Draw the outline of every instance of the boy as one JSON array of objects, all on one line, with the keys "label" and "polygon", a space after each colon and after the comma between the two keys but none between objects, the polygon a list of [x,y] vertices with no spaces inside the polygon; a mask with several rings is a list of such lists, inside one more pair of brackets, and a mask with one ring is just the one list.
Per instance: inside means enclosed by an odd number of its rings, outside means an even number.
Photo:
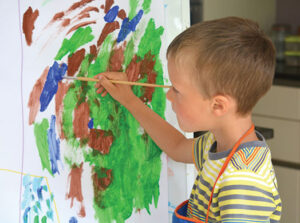
[{"label": "boy", "polygon": [[104,96],[107,92],[127,108],[161,149],[175,161],[187,163],[195,162],[198,174],[189,200],[178,207],[173,217],[173,222],[229,222],[279,222],[281,214],[281,201],[278,193],[276,180],[271,161],[270,151],[262,135],[254,131],[251,116],[251,112],[255,104],[271,87],[274,73],[275,59],[275,51],[272,43],[259,28],[257,24],[249,20],[235,17],[230,17],[221,19],[203,22],[190,27],[174,39],[167,50],[168,68],[172,88],[168,91],[167,96],[171,103],[181,129],[188,132],[203,131],[209,132],[196,139],[188,139],[154,112],[135,96],[129,86],[113,84],[107,79],[116,79],[127,80],[126,73],[110,72],[98,75],[100,82],[96,85],[97,91]]}]

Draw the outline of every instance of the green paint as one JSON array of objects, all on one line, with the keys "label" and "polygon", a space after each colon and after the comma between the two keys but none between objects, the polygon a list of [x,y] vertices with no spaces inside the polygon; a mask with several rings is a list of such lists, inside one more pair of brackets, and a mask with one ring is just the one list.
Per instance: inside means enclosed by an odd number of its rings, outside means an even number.
[{"label": "green paint", "polygon": [[111,54],[112,48],[115,43],[115,39],[114,41],[113,38],[111,34],[109,34],[104,41],[101,47],[99,54],[95,60],[95,62],[89,66],[88,71],[88,77],[93,77],[98,74],[106,71],[109,63],[109,61]]},{"label": "green paint", "polygon": [[129,0],[129,3],[130,9],[128,17],[130,21],[136,14],[137,9],[139,2],[139,0]]},{"label": "green paint", "polygon": [[159,55],[161,44],[161,34],[162,36],[164,30],[163,27],[155,28],[155,23],[153,19],[154,18],[151,18],[148,23],[146,28],[144,36],[142,38],[138,47],[138,50],[137,55],[142,58],[144,57],[146,53],[151,52],[151,55],[155,55],[156,58],[160,56]]},{"label": "green paint", "polygon": [[44,0],[44,3],[43,1],[42,6],[44,6],[52,0]]},{"label": "green paint", "polygon": [[39,223],[39,216],[37,214],[34,218],[34,223]]},{"label": "green paint", "polygon": [[47,169],[50,174],[53,175],[52,173],[49,156],[49,148],[47,138],[47,131],[49,127],[49,123],[47,119],[44,118],[40,124],[36,123],[34,125],[34,132],[36,143],[42,166],[42,169]]},{"label": "green paint", "polygon": [[125,49],[124,54],[124,66],[127,67],[132,59],[134,55],[135,51],[134,53],[134,47],[135,47],[134,43],[134,39],[132,38],[131,38],[128,43]]},{"label": "green paint", "polygon": [[48,217],[44,216],[43,217],[41,220],[42,223],[47,223],[47,218]]},{"label": "green paint", "polygon": [[69,53],[71,54],[75,52],[79,47],[93,40],[94,38],[95,37],[91,34],[92,32],[91,26],[90,28],[89,26],[85,28],[80,27],[82,28],[77,29],[70,39],[64,39],[61,47],[55,58],[55,60],[61,60],[65,55]]},{"label": "green paint", "polygon": [[151,0],[144,0],[143,5],[142,3],[142,7],[143,9],[145,14],[149,13],[150,12]]}]

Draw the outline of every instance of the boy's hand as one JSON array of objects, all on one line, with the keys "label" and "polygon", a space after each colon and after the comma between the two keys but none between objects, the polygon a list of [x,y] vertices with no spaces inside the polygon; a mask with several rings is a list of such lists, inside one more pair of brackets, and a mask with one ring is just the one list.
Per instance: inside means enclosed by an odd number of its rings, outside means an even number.
[{"label": "boy's hand", "polygon": [[97,90],[96,92],[104,96],[108,93],[116,100],[118,101],[125,106],[126,105],[132,100],[136,97],[133,93],[130,86],[125,84],[114,84],[109,81],[110,80],[115,80],[128,81],[126,73],[120,72],[105,72],[97,75],[94,77],[99,79],[99,82],[94,86],[98,89]]}]

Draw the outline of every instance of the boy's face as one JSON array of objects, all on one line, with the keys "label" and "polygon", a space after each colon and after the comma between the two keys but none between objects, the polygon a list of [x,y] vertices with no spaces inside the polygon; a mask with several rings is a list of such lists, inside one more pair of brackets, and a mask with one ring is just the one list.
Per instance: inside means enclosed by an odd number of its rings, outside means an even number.
[{"label": "boy's face", "polygon": [[167,93],[167,99],[171,102],[173,110],[176,114],[179,126],[184,131],[188,132],[192,132],[210,129],[212,122],[211,123],[212,117],[210,110],[210,100],[204,99],[199,90],[194,82],[196,78],[192,78],[196,75],[195,72],[194,65],[191,61],[193,60],[191,54],[185,54],[188,56],[182,55],[179,59],[175,59],[174,56],[169,56],[168,61],[168,68],[169,76],[172,86]]}]

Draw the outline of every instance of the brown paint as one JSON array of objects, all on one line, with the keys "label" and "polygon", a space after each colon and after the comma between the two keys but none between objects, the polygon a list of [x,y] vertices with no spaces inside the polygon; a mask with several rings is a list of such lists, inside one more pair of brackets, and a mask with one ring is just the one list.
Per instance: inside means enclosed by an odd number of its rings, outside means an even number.
[{"label": "brown paint", "polygon": [[[147,82],[149,83],[153,83],[153,85],[156,81],[156,77],[157,75],[154,69],[155,62],[153,54],[152,56],[150,50],[145,56],[143,60],[140,68],[141,68],[140,72],[142,76],[147,75]],[[143,88],[145,89],[144,94],[141,98],[144,102],[149,102],[152,100],[152,96],[155,89],[156,88],[151,88],[147,87],[149,88]]]},{"label": "brown paint", "polygon": [[89,60],[89,62],[90,62],[96,58],[97,56],[97,49],[96,45],[92,45],[91,47],[90,45],[90,52],[91,56]]},{"label": "brown paint", "polygon": [[99,9],[96,7],[88,6],[90,7],[87,7],[78,14],[80,15],[85,14],[92,11],[99,12]]},{"label": "brown paint", "polygon": [[103,191],[111,184],[112,180],[112,171],[111,169],[101,168],[100,173],[101,176],[106,175],[106,177],[98,177],[98,174],[96,173],[95,172],[92,176],[94,186],[97,191]]},{"label": "brown paint", "polygon": [[83,169],[83,163],[81,163],[80,167],[78,167],[74,165],[71,170],[68,177],[69,192],[66,195],[66,199],[71,199],[71,204],[70,206],[72,209],[74,200],[75,198],[79,203],[80,201],[80,210],[78,215],[81,217],[85,217],[86,213],[85,214],[85,209],[83,203],[82,187],[81,180]]},{"label": "brown paint", "polygon": [[84,13],[86,14],[83,14],[78,17],[78,21],[84,18],[90,18],[90,14],[88,13]]},{"label": "brown paint", "polygon": [[107,36],[109,34],[117,29],[121,28],[120,27],[119,22],[117,21],[115,21],[111,23],[106,23],[99,38],[97,42],[97,46],[99,47],[103,42]]},{"label": "brown paint", "polygon": [[66,14],[63,12],[59,12],[57,13],[56,13],[52,19],[52,22],[56,22],[55,21],[60,19]]},{"label": "brown paint", "polygon": [[69,84],[67,83],[59,82],[58,84],[58,88],[57,92],[55,96],[55,105],[56,121],[56,125],[58,129],[58,132],[60,139],[64,139],[65,137],[63,132],[62,123],[63,104],[63,100],[69,88]]},{"label": "brown paint", "polygon": [[124,44],[120,47],[113,49],[109,62],[109,66],[108,71],[120,71],[122,70],[122,66],[124,59],[124,53],[126,42],[124,42]]},{"label": "brown paint", "polygon": [[68,34],[71,32],[76,30],[80,27],[82,27],[90,24],[94,24],[97,22],[95,21],[85,21],[87,22],[83,22],[76,25],[71,28],[67,33]]},{"label": "brown paint", "polygon": [[73,128],[74,134],[76,138],[84,139],[89,137],[89,131],[88,127],[89,117],[89,106],[87,102],[83,102],[76,107],[74,111]]},{"label": "brown paint", "polygon": [[30,94],[28,104],[29,110],[29,125],[33,124],[40,107],[40,96],[42,92],[47,76],[49,69],[49,67],[46,67],[43,72],[39,79],[36,82]]},{"label": "brown paint", "polygon": [[28,46],[30,46],[32,42],[32,34],[35,27],[34,28],[34,24],[36,20],[39,15],[39,11],[37,9],[33,12],[32,8],[30,6],[23,15],[23,26],[22,24],[23,31],[24,35],[25,33],[25,38]]},{"label": "brown paint", "polygon": [[99,7],[102,9],[104,9],[104,5],[103,4]]},{"label": "brown paint", "polygon": [[89,140],[88,145],[92,148],[98,151],[102,154],[108,154],[113,140],[113,136],[111,135],[106,136],[108,133],[103,130],[99,129],[91,129],[89,135]]},{"label": "brown paint", "polygon": [[126,13],[124,9],[121,9],[118,13],[118,17],[122,19],[122,20],[126,18]]},{"label": "brown paint", "polygon": [[64,19],[62,23],[62,26],[65,27],[69,25],[71,21],[71,19],[67,18],[68,19]]},{"label": "brown paint", "polygon": [[142,61],[137,62],[137,56],[135,55],[128,66],[126,70],[126,73],[129,81],[135,82],[139,79],[140,69]]},{"label": "brown paint", "polygon": [[114,0],[107,0],[105,1],[105,5],[104,12],[107,13],[110,9],[113,4],[114,4]]},{"label": "brown paint", "polygon": [[68,10],[68,12],[72,11],[85,5],[93,1],[94,0],[82,0],[78,2],[75,2]]},{"label": "brown paint", "polygon": [[74,75],[78,70],[80,66],[82,61],[83,61],[85,54],[85,50],[84,48],[77,51],[69,57],[68,58],[68,68],[67,72],[68,76],[74,76]]}]

